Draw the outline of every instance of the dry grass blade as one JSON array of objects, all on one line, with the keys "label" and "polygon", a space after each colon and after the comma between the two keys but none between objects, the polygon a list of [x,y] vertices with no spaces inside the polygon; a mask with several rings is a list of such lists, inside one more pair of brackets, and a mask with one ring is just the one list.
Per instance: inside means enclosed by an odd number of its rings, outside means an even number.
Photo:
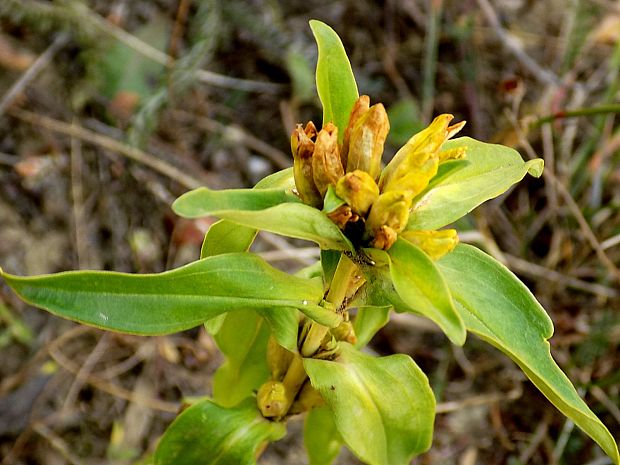
[{"label": "dry grass blade", "polygon": [[73,137],[123,155],[131,159],[151,168],[177,182],[188,189],[192,189],[204,185],[204,183],[195,178],[184,173],[175,167],[164,161],[157,158],[137,148],[128,146],[116,140],[79,126],[70,124],[24,110],[15,108],[10,110],[10,115],[24,122]]},{"label": "dry grass blade", "polygon": [[[543,174],[545,181],[553,185],[564,201],[575,219],[579,225],[584,236],[591,246],[600,261],[606,268],[614,281],[620,282],[620,270],[608,256],[583,214],[580,208],[562,182],[550,171],[544,169]],[[536,152],[525,136],[514,115],[508,114],[521,145],[527,153],[530,159],[537,158]]]},{"label": "dry grass blade", "polygon": [[29,84],[52,60],[55,55],[69,40],[69,35],[66,33],[60,33],[52,43],[7,91],[0,101],[0,116],[2,116],[6,110]]},{"label": "dry grass blade", "polygon": [[[107,21],[85,6],[83,13],[85,18],[101,31],[119,41],[152,60],[169,68],[174,68],[175,64],[175,59],[155,48],[119,27]],[[279,93],[286,89],[284,85],[280,84],[243,79],[226,76],[205,70],[197,70],[196,77],[201,81],[207,84],[220,87],[250,92],[265,93]]]},{"label": "dry grass blade", "polygon": [[143,397],[135,392],[126,389],[92,374],[86,375],[81,372],[80,366],[64,355],[56,343],[49,348],[49,355],[62,367],[83,381],[102,391],[119,398],[127,400],[152,409],[172,413],[178,413],[181,404],[160,400],[161,399]]},{"label": "dry grass blade", "polygon": [[502,401],[513,401],[521,397],[522,393],[522,389],[520,385],[506,393],[492,393],[476,395],[459,401],[453,401],[438,403],[436,407],[436,414],[443,414],[461,410],[461,409],[468,408],[490,404]]},{"label": "dry grass blade", "polygon": [[507,33],[501,25],[497,15],[492,6],[488,0],[476,0],[489,23],[502,43],[529,72],[539,80],[546,84],[556,86],[559,84],[559,79],[550,71],[542,67],[527,54],[523,50],[519,44]]}]

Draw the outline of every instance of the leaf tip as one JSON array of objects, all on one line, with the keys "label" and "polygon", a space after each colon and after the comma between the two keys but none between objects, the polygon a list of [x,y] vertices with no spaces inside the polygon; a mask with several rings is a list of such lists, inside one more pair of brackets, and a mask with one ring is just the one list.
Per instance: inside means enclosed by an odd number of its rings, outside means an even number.
[{"label": "leaf tip", "polygon": [[310,21],[309,19],[309,24],[312,31],[315,36],[319,33],[321,29],[328,30],[333,30],[330,26],[320,20],[312,19]]},{"label": "leaf tip", "polygon": [[544,167],[544,160],[539,158],[538,158],[531,160],[526,163],[528,173],[532,176],[538,178],[542,175]]}]

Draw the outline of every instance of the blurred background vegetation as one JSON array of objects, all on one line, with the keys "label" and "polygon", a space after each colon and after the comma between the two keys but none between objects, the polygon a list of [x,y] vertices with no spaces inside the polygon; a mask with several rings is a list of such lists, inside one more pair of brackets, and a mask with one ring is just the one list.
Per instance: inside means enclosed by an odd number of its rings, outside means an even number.
[{"label": "blurred background vegetation", "polygon": [[[384,159],[439,112],[468,121],[464,134],[518,148],[525,158],[543,156],[547,167],[541,180],[529,178],[502,197],[482,207],[458,224],[462,241],[478,245],[513,269],[535,293],[556,323],[551,352],[616,438],[620,436],[620,128],[620,1],[605,0],[331,0],[1,0],[0,7],[0,265],[10,273],[29,274],[84,268],[156,272],[197,259],[201,240],[211,221],[178,219],[168,207],[174,198],[194,186],[247,187],[271,172],[290,166],[289,135],[295,123],[322,118],[312,76],[317,53],[307,21],[321,19],[336,29],[348,50],[361,92],[388,107],[392,130]],[[22,304],[4,286],[0,288],[0,452],[1,464],[146,464],[157,440],[185,397],[207,395],[213,370],[222,362],[210,337],[201,328],[168,337],[144,338],[111,334],[65,322]],[[464,348],[454,347],[431,325],[409,316],[399,316],[375,338],[370,348],[380,354],[408,352],[428,374],[439,401],[434,448],[415,462],[421,464],[575,464],[602,465],[609,463],[600,450],[557,411],[527,381],[511,361],[471,336]],[[308,244],[262,233],[254,249],[276,266],[292,271],[316,259],[319,252]],[[296,434],[270,447],[261,460],[265,464],[305,464],[300,438]],[[355,458],[342,454],[339,464],[357,464]],[[299,431],[301,422],[293,419],[290,430]]]}]

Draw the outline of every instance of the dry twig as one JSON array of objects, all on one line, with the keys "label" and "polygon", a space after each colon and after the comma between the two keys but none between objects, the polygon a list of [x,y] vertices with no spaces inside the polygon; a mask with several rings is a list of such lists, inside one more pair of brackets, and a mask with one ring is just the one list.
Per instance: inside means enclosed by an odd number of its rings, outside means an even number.
[{"label": "dry twig", "polygon": [[25,110],[14,108],[10,110],[10,115],[20,120],[36,126],[42,127],[55,132],[61,133],[121,154],[131,159],[151,168],[177,182],[187,188],[192,189],[204,185],[204,183],[182,172],[177,168],[162,160],[158,159],[151,155],[135,147],[128,146],[119,141],[76,125],[72,125],[55,119],[33,113]]},{"label": "dry twig", "polygon": [[55,55],[69,40],[69,35],[66,33],[60,33],[52,43],[37,59],[21,76],[4,95],[0,101],[0,116],[2,116],[6,110],[22,92],[28,85],[51,61]]}]

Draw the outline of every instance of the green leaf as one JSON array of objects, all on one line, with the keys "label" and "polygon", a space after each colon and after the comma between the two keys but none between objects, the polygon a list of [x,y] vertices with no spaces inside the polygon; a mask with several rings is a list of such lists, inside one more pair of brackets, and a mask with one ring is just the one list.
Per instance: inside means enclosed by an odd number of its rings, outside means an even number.
[{"label": "green leaf", "polygon": [[354,347],[361,348],[368,344],[374,335],[384,326],[388,323],[390,316],[391,306],[376,307],[374,306],[367,306],[358,308],[353,324],[354,329],[357,340]]},{"label": "green leaf", "polygon": [[550,346],[547,340],[553,334],[553,325],[547,314],[524,284],[504,266],[474,247],[460,244],[455,250],[438,261],[438,265],[445,277],[468,329],[504,352],[514,360],[537,387],[557,408],[597,442],[616,464],[620,463],[617,445],[610,433],[579,396],[570,381],[557,365],[550,354]]},{"label": "green leaf", "polygon": [[308,412],[305,419],[304,428],[304,443],[309,459],[309,465],[328,465],[332,464],[339,454],[342,447],[342,440],[336,428],[333,418],[333,414],[329,408],[325,407],[315,408]]},{"label": "green leaf", "polygon": [[323,278],[325,283],[331,283],[333,279],[335,272],[341,256],[340,252],[332,250],[321,250],[320,259],[322,269],[323,273]]},{"label": "green leaf", "polygon": [[454,171],[419,198],[411,213],[407,229],[424,230],[434,230],[456,221],[482,203],[503,193],[528,173],[537,177],[542,174],[543,161],[539,159],[524,162],[520,154],[513,149],[504,146],[484,143],[465,137],[446,142],[444,150],[460,147],[467,147],[466,159],[469,163],[461,169]]},{"label": "green leaf", "polygon": [[[226,220],[220,220],[210,226],[203,241],[200,259],[205,258],[226,253],[243,252],[247,252],[254,240],[257,234],[257,230],[235,224]],[[208,320],[204,323],[205,328],[209,334],[214,335],[220,330],[226,318],[226,314],[223,313]]]},{"label": "green leaf", "polygon": [[155,465],[255,465],[257,452],[266,442],[275,441],[283,437],[286,431],[284,424],[269,421],[262,417],[256,406],[255,398],[249,398],[234,408],[223,408],[209,399],[198,402],[181,413],[166,431],[162,437],[155,453]]},{"label": "green leaf", "polygon": [[324,294],[321,280],[308,280],[289,275],[272,267],[259,257],[249,254],[226,254],[207,258],[168,272],[146,275],[96,271],[78,271],[28,277],[20,277],[4,273],[2,277],[23,300],[59,316],[104,329],[143,335],[166,334],[190,328],[222,313],[243,308],[286,312],[298,307],[304,313],[322,324],[336,326],[341,318],[331,310],[319,305]]},{"label": "green leaf", "polygon": [[[263,309],[257,311],[266,321],[271,329],[271,332],[279,344],[283,347],[292,352],[298,351],[297,344],[299,320],[300,320],[298,311],[294,308],[289,308],[287,312],[276,308],[271,309]],[[338,317],[333,321],[339,321]]]},{"label": "green leaf", "polygon": [[[211,225],[205,236],[201,250],[201,258],[227,253],[244,252],[248,251],[256,236],[257,230],[224,220],[221,220]],[[264,178],[257,183],[254,189],[276,188],[287,189],[291,189],[295,186],[292,171],[292,167],[272,174]]]},{"label": "green leaf", "polygon": [[341,355],[335,362],[317,359],[304,359],[304,366],[313,386],[318,390],[333,413],[334,422],[341,436],[349,448],[363,461],[371,465],[407,465],[414,455],[424,452],[431,446],[435,406],[435,400],[425,375],[407,355],[399,355],[377,358],[363,354],[348,344],[340,342]]},{"label": "green leaf", "polygon": [[322,22],[315,20],[310,20],[310,26],[318,46],[318,59],[316,73],[317,90],[323,107],[323,125],[332,122],[338,127],[338,141],[342,142],[344,131],[348,123],[350,113],[353,106],[358,97],[357,87],[350,63],[343,45],[336,32],[329,26]]},{"label": "green leaf", "polygon": [[184,194],[173,203],[172,208],[180,216],[193,218],[211,215],[226,219],[241,225],[301,239],[309,240],[318,243],[322,248],[342,250],[353,250],[352,245],[336,225],[317,209],[303,204],[290,191],[279,188],[263,189],[235,189],[214,191],[203,187]]},{"label": "green leaf", "polygon": [[205,236],[201,249],[201,258],[209,257],[226,253],[243,252],[248,251],[256,236],[258,230],[236,224],[227,220],[220,220],[210,226]]},{"label": "green leaf", "polygon": [[326,194],[324,200],[323,211],[326,213],[330,213],[345,204],[345,201],[338,197],[335,191],[334,185],[328,185]]},{"label": "green leaf", "polygon": [[218,347],[226,358],[225,362],[218,368],[213,378],[213,397],[218,404],[224,407],[234,406],[242,400],[252,395],[269,376],[269,370],[266,359],[266,351],[269,334],[269,329],[263,318],[252,311],[245,310],[225,314],[225,320],[221,328],[214,337]]},{"label": "green leaf", "polygon": [[466,331],[462,320],[455,308],[446,282],[434,262],[421,249],[407,241],[399,238],[393,246],[388,250],[391,280],[397,293],[405,304],[410,308],[434,321],[445,333],[454,344],[463,345],[466,337]]}]

